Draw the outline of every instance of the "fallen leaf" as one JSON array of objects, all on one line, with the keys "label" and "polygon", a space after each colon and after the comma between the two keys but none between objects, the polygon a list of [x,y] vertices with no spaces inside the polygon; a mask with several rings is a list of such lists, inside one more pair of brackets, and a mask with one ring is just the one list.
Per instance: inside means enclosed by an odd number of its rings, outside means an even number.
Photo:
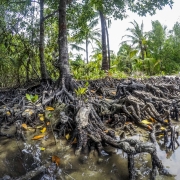
[{"label": "fallen leaf", "polygon": [[66,134],[66,136],[65,136],[68,141],[70,137],[70,134]]},{"label": "fallen leaf", "polygon": [[97,91],[91,90],[92,93],[95,93]]},{"label": "fallen leaf", "polygon": [[47,105],[46,110],[50,111],[54,111],[54,108],[49,106],[48,107]]},{"label": "fallen leaf", "polygon": [[50,125],[50,122],[47,122],[47,125]]},{"label": "fallen leaf", "polygon": [[45,125],[38,125],[40,126],[35,126],[37,127],[32,129],[40,129]]},{"label": "fallen leaf", "polygon": [[158,138],[164,137],[164,135],[159,135]]},{"label": "fallen leaf", "polygon": [[46,131],[46,127],[45,127],[41,130],[39,131],[42,133],[44,133]]},{"label": "fallen leaf", "polygon": [[32,140],[37,140],[42,138],[46,135],[42,134],[41,135],[37,135],[32,138]]},{"label": "fallen leaf", "polygon": [[44,147],[40,147],[40,150],[43,151],[46,149]]},{"label": "fallen leaf", "polygon": [[169,122],[166,118],[166,120],[163,121],[167,123]]},{"label": "fallen leaf", "polygon": [[34,110],[32,109],[26,109],[22,114],[23,117],[29,115],[30,117],[33,113],[34,115]]},{"label": "fallen leaf", "polygon": [[148,125],[152,125],[152,123],[147,120],[142,120],[141,122],[144,124]]},{"label": "fallen leaf", "polygon": [[26,130],[27,130],[27,124],[23,123],[21,126]]},{"label": "fallen leaf", "polygon": [[44,121],[44,116],[41,116],[40,119],[42,121]]},{"label": "fallen leaf", "polygon": [[77,139],[75,137],[73,141],[71,144],[76,144],[77,143]]},{"label": "fallen leaf", "polygon": [[152,127],[148,125],[147,128],[150,130],[152,130]]},{"label": "fallen leaf", "polygon": [[163,130],[167,129],[164,127],[159,128],[162,130]]},{"label": "fallen leaf", "polygon": [[52,157],[52,161],[54,164],[55,162],[58,167],[60,164],[60,158],[57,156],[53,155]]},{"label": "fallen leaf", "polygon": [[116,92],[112,91],[114,92],[110,92],[114,95],[116,95]]},{"label": "fallen leaf", "polygon": [[103,131],[106,133],[108,133],[108,130]]},{"label": "fallen leaf", "polygon": [[7,111],[6,114],[8,116],[12,115],[11,114],[10,111]]},{"label": "fallen leaf", "polygon": [[152,118],[148,118],[154,123],[157,121],[155,119],[151,117]]}]

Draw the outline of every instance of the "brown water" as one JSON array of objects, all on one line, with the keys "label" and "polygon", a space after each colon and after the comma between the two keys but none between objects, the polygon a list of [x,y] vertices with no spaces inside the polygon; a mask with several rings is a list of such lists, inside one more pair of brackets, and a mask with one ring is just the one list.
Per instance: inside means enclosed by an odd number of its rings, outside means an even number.
[{"label": "brown water", "polygon": [[[62,173],[60,177],[56,179],[69,180],[128,180],[127,155],[120,150],[112,148],[107,148],[106,151],[111,152],[109,156],[104,150],[102,159],[95,154],[88,157],[84,155],[78,157],[74,155],[74,149],[67,144],[66,140],[57,140],[57,144],[55,147],[51,134],[47,140],[35,141],[30,140],[33,135],[34,137],[34,132],[27,132],[29,139],[27,143],[32,145],[39,145],[39,147],[46,147],[45,151],[41,151],[40,157],[42,164],[50,161],[50,157],[53,155],[59,156],[61,160],[60,168]],[[24,146],[23,142],[19,141],[18,142],[14,139],[8,139],[0,136],[0,179],[5,175],[9,175],[14,179],[23,175],[27,172],[35,168],[35,163],[33,166],[34,161],[32,157],[28,156],[24,156],[22,153]],[[158,174],[156,180],[180,180],[180,146],[173,152],[166,153],[162,146],[163,142],[160,138],[157,145],[157,150],[158,156],[162,161],[163,165],[167,168],[170,173],[175,176],[170,177],[159,175]],[[151,162],[150,155],[146,153],[142,153],[135,156],[135,164],[137,175],[137,180],[148,180],[150,175],[151,167]],[[136,135],[131,138],[134,138],[142,140],[147,140],[140,135]],[[41,178],[38,176],[32,179],[37,180]],[[180,136],[179,141],[180,143]]]}]

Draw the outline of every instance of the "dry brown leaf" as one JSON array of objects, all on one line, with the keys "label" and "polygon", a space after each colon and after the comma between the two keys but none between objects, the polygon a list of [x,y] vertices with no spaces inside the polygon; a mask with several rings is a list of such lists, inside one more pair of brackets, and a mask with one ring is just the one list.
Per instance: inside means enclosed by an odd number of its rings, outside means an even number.
[{"label": "dry brown leaf", "polygon": [[151,117],[150,120],[154,123],[157,121],[155,119]]},{"label": "dry brown leaf", "polygon": [[54,108],[49,106],[48,107],[47,105],[46,110],[50,111],[54,111]]},{"label": "dry brown leaf", "polygon": [[52,157],[52,161],[54,164],[55,162],[58,167],[60,164],[60,158],[57,156],[53,155]]},{"label": "dry brown leaf", "polygon": [[152,130],[152,127],[148,125],[147,128],[150,130]]},{"label": "dry brown leaf", "polygon": [[27,128],[27,124],[24,123],[21,125],[26,131],[28,127]]},{"label": "dry brown leaf", "polygon": [[92,93],[95,93],[97,91],[91,90]]},{"label": "dry brown leaf", "polygon": [[73,141],[71,144],[76,144],[77,143],[77,139],[75,137]]},{"label": "dry brown leaf", "polygon": [[112,91],[111,93],[114,95],[116,95],[116,92]]},{"label": "dry brown leaf", "polygon": [[32,140],[38,140],[44,137],[46,135],[44,134],[39,134],[41,135],[37,135],[32,138]]}]

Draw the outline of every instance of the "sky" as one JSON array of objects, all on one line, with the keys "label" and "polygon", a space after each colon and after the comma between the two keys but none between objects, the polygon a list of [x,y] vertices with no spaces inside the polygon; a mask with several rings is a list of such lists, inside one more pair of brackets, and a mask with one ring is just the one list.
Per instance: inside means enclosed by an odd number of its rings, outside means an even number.
[{"label": "sky", "polygon": [[164,10],[157,10],[155,15],[152,16],[148,15],[145,17],[141,17],[131,12],[128,13],[129,17],[125,19],[121,21],[122,20],[112,20],[112,23],[110,28],[109,29],[110,47],[110,49],[117,53],[120,45],[120,43],[122,40],[122,36],[123,36],[128,33],[126,30],[129,27],[134,27],[129,23],[131,22],[135,20],[136,20],[138,24],[141,24],[143,19],[144,27],[144,32],[149,31],[152,29],[151,26],[151,21],[159,20],[160,23],[167,26],[168,30],[172,29],[172,28],[176,21],[180,22],[180,9],[179,11],[180,4],[180,0],[174,0],[174,4],[172,8],[172,9],[168,6],[166,6],[162,9]]}]

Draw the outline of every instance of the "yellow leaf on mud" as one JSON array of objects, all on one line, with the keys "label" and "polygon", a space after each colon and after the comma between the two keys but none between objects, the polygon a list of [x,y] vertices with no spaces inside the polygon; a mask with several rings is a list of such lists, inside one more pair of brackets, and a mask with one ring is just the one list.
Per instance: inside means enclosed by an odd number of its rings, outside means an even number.
[{"label": "yellow leaf on mud", "polygon": [[66,134],[66,136],[65,136],[68,141],[70,137],[70,134]]},{"label": "yellow leaf on mud", "polygon": [[31,139],[33,140],[37,140],[42,138],[46,135],[44,134],[39,135],[35,136]]},{"label": "yellow leaf on mud", "polygon": [[160,130],[165,130],[166,128],[165,127],[161,127]]},{"label": "yellow leaf on mud", "polygon": [[39,119],[42,121],[44,121],[44,116],[41,116]]},{"label": "yellow leaf on mud", "polygon": [[40,129],[41,133],[44,133],[46,131],[46,127],[44,127],[41,131]]},{"label": "yellow leaf on mud", "polygon": [[60,158],[57,156],[53,155],[52,157],[52,161],[54,164],[55,162],[58,167],[60,164]]},{"label": "yellow leaf on mud", "polygon": [[160,138],[164,137],[164,135],[159,135],[158,138]]},{"label": "yellow leaf on mud", "polygon": [[11,114],[10,111],[7,111],[6,114],[8,116],[12,115]]},{"label": "yellow leaf on mud", "polygon": [[47,105],[46,110],[50,111],[54,111],[54,108],[49,106],[48,107]]},{"label": "yellow leaf on mud", "polygon": [[148,125],[152,125],[152,123],[147,120],[142,120],[141,122],[144,124]]},{"label": "yellow leaf on mud", "polygon": [[38,114],[38,117],[40,117],[44,116],[44,114]]},{"label": "yellow leaf on mud", "polygon": [[36,127],[32,129],[39,129],[43,128],[44,124],[42,125],[36,126]]},{"label": "yellow leaf on mud", "polygon": [[46,149],[44,147],[40,147],[40,150],[43,151]]},{"label": "yellow leaf on mud", "polygon": [[28,127],[27,128],[27,124],[24,123],[21,125],[26,131]]},{"label": "yellow leaf on mud", "polygon": [[167,118],[166,120],[163,121],[167,123],[168,123],[168,122]]},{"label": "yellow leaf on mud", "polygon": [[51,125],[50,124],[50,122],[47,122],[47,126]]}]

